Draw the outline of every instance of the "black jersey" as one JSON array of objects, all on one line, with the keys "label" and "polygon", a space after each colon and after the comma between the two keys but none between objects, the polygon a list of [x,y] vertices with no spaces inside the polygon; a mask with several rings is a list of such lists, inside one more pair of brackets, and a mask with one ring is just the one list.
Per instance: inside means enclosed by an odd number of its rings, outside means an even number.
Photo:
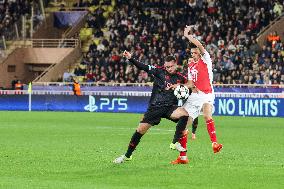
[{"label": "black jersey", "polygon": [[162,67],[156,67],[148,65],[141,63],[136,60],[132,58],[128,60],[140,69],[144,70],[149,74],[154,77],[154,81],[153,86],[151,97],[149,102],[149,106],[157,107],[162,106],[170,106],[177,105],[178,101],[174,94],[173,90],[166,90],[166,88],[173,84],[177,84],[179,83],[183,84],[187,82],[187,78],[178,72],[174,74],[170,74]]}]

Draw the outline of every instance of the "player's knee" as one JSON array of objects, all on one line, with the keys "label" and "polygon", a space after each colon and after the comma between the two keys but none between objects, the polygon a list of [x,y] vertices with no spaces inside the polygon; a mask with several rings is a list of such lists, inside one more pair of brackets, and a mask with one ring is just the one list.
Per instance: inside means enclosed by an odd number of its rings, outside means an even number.
[{"label": "player's knee", "polygon": [[187,111],[185,109],[181,109],[180,114],[183,116],[189,116]]},{"label": "player's knee", "polygon": [[188,134],[188,130],[186,128],[183,132],[182,130],[182,135],[185,136]]},{"label": "player's knee", "polygon": [[204,115],[205,122],[206,121],[207,121],[211,119],[212,119],[212,115]]},{"label": "player's knee", "polygon": [[191,125],[192,123],[192,118],[189,116],[187,123],[187,125]]},{"label": "player's knee", "polygon": [[145,125],[139,125],[137,129],[136,128],[137,132],[139,132],[141,134],[145,134],[149,128],[151,126]]},{"label": "player's knee", "polygon": [[136,129],[138,133],[143,134],[144,134],[148,131],[144,128],[137,127],[139,128]]}]

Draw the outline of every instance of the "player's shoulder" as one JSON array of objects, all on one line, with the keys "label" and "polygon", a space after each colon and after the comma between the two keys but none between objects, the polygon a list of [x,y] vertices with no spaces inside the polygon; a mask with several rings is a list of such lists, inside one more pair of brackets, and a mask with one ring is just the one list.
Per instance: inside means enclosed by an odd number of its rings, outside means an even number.
[{"label": "player's shoulder", "polygon": [[155,66],[156,70],[160,73],[162,73],[166,74],[167,72],[164,66],[157,66],[159,65]]},{"label": "player's shoulder", "polygon": [[157,66],[159,65],[155,66],[155,68],[160,69],[165,69],[164,66]]}]

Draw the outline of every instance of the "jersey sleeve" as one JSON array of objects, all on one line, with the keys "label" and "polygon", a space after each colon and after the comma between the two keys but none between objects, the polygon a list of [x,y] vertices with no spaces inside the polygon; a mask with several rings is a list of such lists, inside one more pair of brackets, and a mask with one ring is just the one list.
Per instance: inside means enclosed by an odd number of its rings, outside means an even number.
[{"label": "jersey sleeve", "polygon": [[128,60],[130,61],[128,62],[130,62],[138,68],[138,69],[146,71],[149,75],[150,74],[157,76],[159,75],[161,69],[156,68],[156,67],[151,65],[147,65],[133,58],[132,58]]},{"label": "jersey sleeve", "polygon": [[206,50],[202,57],[202,59],[204,62],[205,63],[209,66],[212,66],[212,61],[210,55]]}]

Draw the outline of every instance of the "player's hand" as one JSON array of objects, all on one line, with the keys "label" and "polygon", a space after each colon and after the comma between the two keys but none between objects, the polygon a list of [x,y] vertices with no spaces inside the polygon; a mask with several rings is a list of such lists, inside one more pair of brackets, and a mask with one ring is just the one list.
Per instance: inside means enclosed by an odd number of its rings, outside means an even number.
[{"label": "player's hand", "polygon": [[192,93],[198,93],[198,90],[196,89],[192,89]]},{"label": "player's hand", "polygon": [[187,26],[186,24],[186,27],[184,29],[184,36],[188,38],[194,37],[188,33],[191,32],[193,27],[195,26],[193,25]]},{"label": "player's hand", "polygon": [[194,93],[198,93],[198,89],[196,87],[192,87],[194,88],[191,88],[193,94]]},{"label": "player's hand", "polygon": [[128,59],[130,59],[132,57],[131,53],[125,50],[123,53],[123,56]]}]

